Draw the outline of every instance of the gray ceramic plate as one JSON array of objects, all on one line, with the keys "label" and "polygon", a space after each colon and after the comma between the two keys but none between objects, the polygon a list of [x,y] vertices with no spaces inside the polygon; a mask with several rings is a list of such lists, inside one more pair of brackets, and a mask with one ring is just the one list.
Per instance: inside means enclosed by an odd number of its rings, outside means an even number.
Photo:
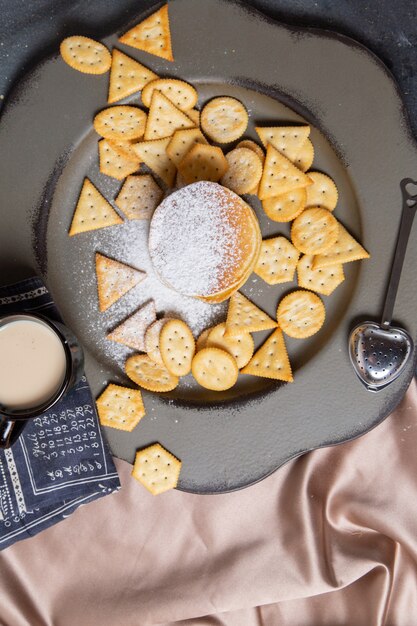
[{"label": "gray ceramic plate", "polygon": [[[117,46],[163,75],[180,77],[198,86],[200,105],[215,94],[236,96],[244,102],[252,116],[247,136],[255,137],[253,123],[309,122],[316,151],[314,167],[334,177],[341,195],[335,214],[372,254],[372,260],[346,265],[346,282],[326,301],[327,319],[322,331],[308,341],[287,341],[295,376],[294,384],[281,385],[244,375],[232,391],[214,397],[186,379],[175,392],[162,396],[144,393],[147,414],[132,434],[107,430],[113,454],[132,462],[136,449],[157,440],[184,461],[179,488],[204,494],[242,488],[268,475],[294,456],[318,447],[342,442],[359,435],[378,424],[400,400],[413,374],[413,363],[393,385],[375,395],[364,390],[351,369],[347,349],[348,331],[358,319],[379,318],[401,210],[399,183],[404,176],[415,176],[416,150],[398,91],[386,69],[372,54],[354,42],[327,32],[287,28],[237,4],[218,0],[173,0],[169,7],[175,60],[172,64],[122,46]],[[76,331],[86,350],[88,377],[97,394],[108,380],[126,382],[121,366],[129,351],[104,339],[106,332],[153,295],[160,312],[177,312],[191,323],[196,333],[225,313],[222,307],[202,311],[170,298],[151,281],[142,283],[104,315],[98,315],[93,256],[96,250],[146,269],[146,224],[135,222],[70,238],[66,235],[83,178],[87,174],[111,201],[120,185],[97,172],[97,138],[90,124],[95,112],[106,105],[107,77],[90,77],[73,71],[56,56],[45,61],[18,86],[5,109],[0,127],[0,187],[2,191],[0,249],[2,280],[14,280],[37,269],[43,274],[67,323]],[[394,318],[417,337],[416,246],[410,245]],[[242,291],[273,316],[278,299],[295,284],[269,287],[253,274]],[[268,221],[255,203],[264,237],[289,232],[285,226]],[[117,45],[117,33],[104,43]],[[258,345],[266,337],[258,333]]]}]

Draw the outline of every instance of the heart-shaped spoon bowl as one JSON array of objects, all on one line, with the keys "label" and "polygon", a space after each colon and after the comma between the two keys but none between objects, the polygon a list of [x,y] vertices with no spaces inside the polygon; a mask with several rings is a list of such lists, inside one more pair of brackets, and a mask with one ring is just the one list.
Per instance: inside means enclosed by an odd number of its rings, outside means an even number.
[{"label": "heart-shaped spoon bowl", "polygon": [[349,344],[349,352],[352,365],[361,382],[371,391],[378,391],[392,382],[401,374],[413,350],[413,342],[409,334],[403,329],[389,326],[385,328],[375,322],[363,322],[355,327],[351,334]]}]

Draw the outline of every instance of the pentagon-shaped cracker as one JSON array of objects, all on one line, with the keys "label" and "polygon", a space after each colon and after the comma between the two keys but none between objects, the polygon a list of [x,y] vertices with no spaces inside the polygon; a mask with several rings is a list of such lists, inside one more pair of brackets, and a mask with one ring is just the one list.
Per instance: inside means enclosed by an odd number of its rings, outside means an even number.
[{"label": "pentagon-shaped cracker", "polygon": [[262,176],[259,187],[259,198],[262,200],[283,194],[297,188],[306,187],[312,183],[309,177],[300,170],[289,160],[271,145],[269,143],[267,150]]},{"label": "pentagon-shaped cracker", "polygon": [[280,236],[262,241],[260,255],[254,270],[264,281],[271,285],[292,281],[300,254],[299,251],[284,237]]},{"label": "pentagon-shaped cracker", "polygon": [[125,431],[130,432],[134,429],[145,414],[145,410],[140,390],[135,390],[110,383],[97,400],[96,402],[99,418],[101,425]]},{"label": "pentagon-shaped cracker", "polygon": [[127,359],[125,366],[125,371],[128,377],[139,386],[147,390],[155,392],[167,392],[173,390],[178,384],[179,378],[168,371],[164,366],[159,364],[154,361],[147,355],[142,355],[136,354]]},{"label": "pentagon-shaped cracker", "polygon": [[174,79],[164,79],[160,78],[149,83],[142,91],[141,98],[144,105],[150,107],[153,92],[155,89],[162,93],[179,109],[183,111],[187,111],[193,108],[197,102],[198,96],[196,89],[191,85],[182,80]]},{"label": "pentagon-shaped cracker", "polygon": [[345,278],[342,264],[338,264],[317,269],[313,269],[314,256],[304,255],[298,263],[297,268],[298,282],[299,286],[316,292],[328,296],[343,282]]},{"label": "pentagon-shaped cracker", "polygon": [[145,85],[159,78],[156,74],[134,59],[116,49],[112,50],[112,60],[109,84],[108,102],[113,103],[118,101],[143,89]]},{"label": "pentagon-shaped cracker", "polygon": [[155,89],[152,95],[152,99],[150,108],[148,114],[144,138],[146,140],[152,140],[167,137],[171,137],[176,130],[190,128],[194,128],[194,123],[184,112],[179,109],[162,93]]},{"label": "pentagon-shaped cracker", "polygon": [[336,241],[338,236],[339,224],[329,210],[316,207],[311,207],[303,211],[293,222],[291,228],[291,238],[292,242],[297,249],[304,254],[313,255],[320,254],[330,248]]},{"label": "pentagon-shaped cracker", "polygon": [[332,212],[336,206],[338,199],[338,190],[333,180],[328,176],[320,172],[310,172],[308,174],[309,178],[313,181],[313,184],[306,188],[307,197],[306,208],[314,206],[324,208]]},{"label": "pentagon-shaped cracker", "polygon": [[118,149],[116,145],[105,139],[103,139],[98,142],[99,152],[99,164],[100,172],[106,175],[117,179],[122,180],[134,172],[139,168],[139,161],[135,154],[133,159],[126,158],[126,152]]},{"label": "pentagon-shaped cracker", "polygon": [[201,127],[205,134],[213,141],[223,144],[237,140],[246,130],[248,123],[248,114],[243,104],[235,98],[222,96],[214,98],[207,103],[202,110],[200,118]]},{"label": "pentagon-shaped cracker", "polygon": [[337,238],[333,245],[326,250],[325,252],[314,257],[313,265],[313,269],[321,268],[334,265],[338,263],[345,263],[367,258],[370,257],[369,253],[353,238],[340,222],[339,223]]},{"label": "pentagon-shaped cracker", "polygon": [[165,366],[171,373],[177,376],[183,376],[187,374],[191,371],[191,364],[195,351],[195,342],[191,331],[184,321],[176,319],[170,319],[163,327],[160,334],[159,345],[159,349]]},{"label": "pentagon-shaped cracker", "polygon": [[125,44],[171,61],[173,60],[168,12],[168,6],[167,4],[120,37],[119,41]]},{"label": "pentagon-shaped cracker", "polygon": [[95,117],[93,122],[94,128],[98,134],[107,139],[119,141],[128,141],[141,138],[145,131],[146,121],[147,117],[145,112],[136,107],[124,105],[116,105],[105,109],[99,112]]},{"label": "pentagon-shaped cracker", "polygon": [[310,139],[306,139],[305,143],[302,146],[297,156],[294,160],[294,163],[301,171],[306,172],[309,170],[313,163],[314,157],[314,147]]},{"label": "pentagon-shaped cracker", "polygon": [[263,200],[262,203],[263,208],[267,216],[274,221],[279,222],[289,222],[296,218],[303,210],[305,206],[307,196],[306,192],[306,188],[296,188],[284,194]]},{"label": "pentagon-shaped cracker", "polygon": [[278,305],[277,314],[278,323],[283,332],[289,336],[295,338],[305,338],[314,335],[322,326],[325,320],[325,307],[320,297],[310,291],[296,290],[283,298]]},{"label": "pentagon-shaped cracker", "polygon": [[224,175],[228,168],[228,164],[220,147],[195,143],[180,163],[178,167],[178,170],[186,184],[204,180],[216,182]]},{"label": "pentagon-shaped cracker", "polygon": [[69,232],[70,236],[85,232],[123,223],[123,221],[113,208],[91,182],[88,178],[85,178],[83,184],[77,203],[72,220]]},{"label": "pentagon-shaped cracker", "polygon": [[203,387],[210,390],[221,391],[231,388],[236,382],[239,370],[234,358],[229,352],[213,347],[207,347],[197,352],[192,361],[192,373],[197,382]]},{"label": "pentagon-shaped cracker", "polygon": [[169,158],[166,152],[166,149],[170,139],[169,137],[157,140],[145,141],[133,144],[132,147],[137,155],[168,187],[172,186],[175,178],[176,170],[175,166]]},{"label": "pentagon-shaped cracker", "polygon": [[209,330],[205,347],[216,347],[230,353],[235,358],[238,369],[242,368],[248,363],[252,356],[254,351],[254,342],[252,337],[248,332],[238,336],[226,336],[226,323],[221,323]]},{"label": "pentagon-shaped cracker", "polygon": [[279,152],[292,162],[298,155],[302,147],[310,133],[310,126],[279,126],[277,127],[256,127],[256,130],[265,148],[269,143]]},{"label": "pentagon-shaped cracker", "polygon": [[97,288],[98,292],[99,308],[101,312],[105,311],[125,294],[146,278],[146,273],[120,262],[105,256],[97,252],[95,258],[96,270]]},{"label": "pentagon-shaped cracker", "polygon": [[101,43],[89,38],[82,36],[72,36],[63,40],[60,45],[60,52],[63,59],[69,66],[83,73],[92,74],[102,74],[106,72],[110,69],[112,58],[108,49]]},{"label": "pentagon-shaped cracker", "polygon": [[293,381],[291,366],[288,356],[282,331],[278,327],[269,337],[254,355],[245,368],[242,369],[242,373],[262,377],[289,382]]},{"label": "pentagon-shaped cracker", "polygon": [[127,177],[115,200],[116,206],[121,209],[129,220],[150,219],[155,209],[162,199],[163,193],[150,174]]},{"label": "pentagon-shaped cracker", "polygon": [[106,339],[123,344],[131,348],[144,352],[145,350],[145,336],[147,328],[156,320],[155,302],[152,300],[141,307],[107,335]]},{"label": "pentagon-shaped cracker", "polygon": [[228,165],[228,169],[221,180],[221,184],[238,194],[244,194],[248,193],[253,189],[257,187],[262,175],[262,164],[261,160],[253,150],[244,147],[235,149],[226,154],[226,158]]},{"label": "pentagon-shaped cracker", "polygon": [[265,312],[260,309],[243,295],[239,292],[235,292],[230,298],[228,312],[226,322],[226,332],[227,336],[239,336],[244,333],[253,332],[274,328],[277,326],[277,322],[269,317]]},{"label": "pentagon-shaped cracker", "polygon": [[166,149],[167,154],[173,163],[178,167],[182,160],[192,147],[197,143],[204,144],[208,143],[201,131],[197,128],[190,128],[192,129],[177,130],[173,135]]},{"label": "pentagon-shaped cracker", "polygon": [[152,323],[147,329],[145,335],[145,346],[146,352],[151,359],[160,365],[164,365],[164,363],[159,349],[160,333],[163,327],[171,318],[161,318]]},{"label": "pentagon-shaped cracker", "polygon": [[174,488],[177,486],[179,476],[182,464],[179,460],[158,443],[137,452],[132,472],[132,476],[136,479],[149,491],[154,495],[158,495]]}]

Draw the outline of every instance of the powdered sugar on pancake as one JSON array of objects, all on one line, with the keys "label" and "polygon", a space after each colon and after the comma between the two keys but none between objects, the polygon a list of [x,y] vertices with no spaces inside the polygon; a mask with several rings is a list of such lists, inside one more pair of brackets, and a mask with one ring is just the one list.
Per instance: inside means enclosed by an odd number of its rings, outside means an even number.
[{"label": "powdered sugar on pancake", "polygon": [[166,198],[156,210],[152,218],[149,236],[149,250],[153,265],[161,280],[181,294],[189,296],[209,296],[227,288],[238,279],[242,268],[251,252],[250,238],[244,236],[248,231],[248,208],[239,196],[215,183],[202,181],[180,189]]}]

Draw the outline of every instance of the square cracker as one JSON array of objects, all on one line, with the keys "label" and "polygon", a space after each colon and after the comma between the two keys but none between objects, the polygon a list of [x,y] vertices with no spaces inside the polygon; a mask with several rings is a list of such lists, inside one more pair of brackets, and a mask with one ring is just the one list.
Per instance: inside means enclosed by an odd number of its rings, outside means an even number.
[{"label": "square cracker", "polygon": [[293,279],[300,253],[285,237],[280,236],[271,239],[263,240],[261,245],[261,249],[258,261],[254,271],[266,282],[271,285],[287,282],[291,282]]},{"label": "square cracker", "polygon": [[342,264],[337,264],[321,268],[313,269],[314,256],[308,255],[304,255],[298,263],[297,267],[298,283],[300,287],[328,296],[343,282],[345,278]]},{"label": "square cracker", "polygon": [[137,452],[132,472],[132,476],[140,482],[149,491],[154,495],[160,494],[176,487],[182,465],[181,461],[164,448],[158,443]]},{"label": "square cracker", "polygon": [[188,184],[203,180],[217,182],[224,175],[228,168],[228,163],[221,149],[215,146],[196,143],[193,146],[179,164],[178,170],[184,180]]},{"label": "square cracker", "polygon": [[306,125],[307,126],[296,126],[256,127],[256,130],[262,142],[265,147],[270,144],[290,161],[294,161],[300,152],[303,145],[307,139],[310,133],[310,127]]},{"label": "square cracker", "polygon": [[96,402],[100,423],[105,426],[125,431],[130,432],[134,429],[145,414],[141,391],[128,388],[113,384],[109,384],[97,400]]},{"label": "square cracker", "polygon": [[163,193],[150,174],[142,175],[128,176],[126,179],[115,200],[116,206],[121,209],[129,220],[146,219],[150,219],[155,209],[158,205],[162,198]]},{"label": "square cracker", "polygon": [[119,40],[120,42],[171,61],[173,60],[168,12],[168,6],[166,3],[164,6],[124,34]]}]

